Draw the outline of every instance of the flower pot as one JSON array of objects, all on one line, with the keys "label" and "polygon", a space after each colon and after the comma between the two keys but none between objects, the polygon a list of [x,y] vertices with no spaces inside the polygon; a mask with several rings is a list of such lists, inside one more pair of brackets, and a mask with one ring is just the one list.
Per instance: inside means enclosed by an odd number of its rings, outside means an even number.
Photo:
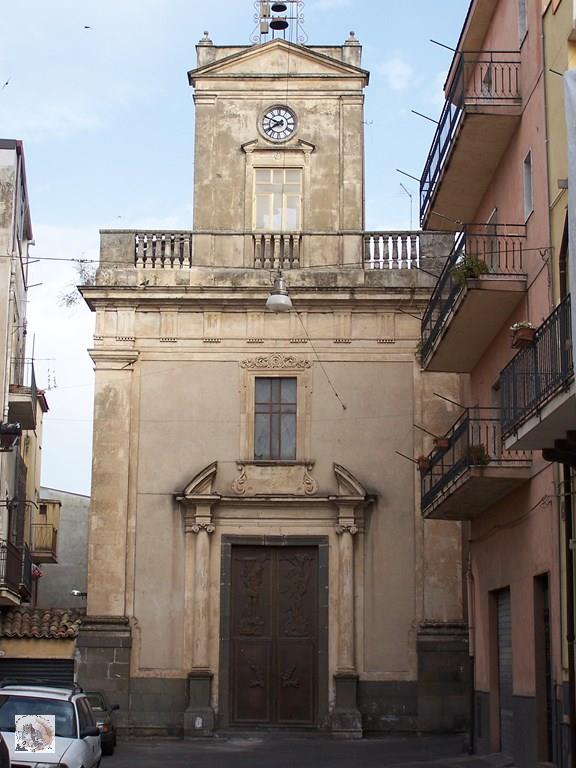
[{"label": "flower pot", "polygon": [[450,442],[449,438],[445,437],[438,437],[433,439],[434,445],[436,450],[446,450],[450,447]]},{"label": "flower pot", "polygon": [[523,328],[519,328],[513,331],[512,342],[512,347],[516,349],[522,349],[533,345],[536,331],[536,329],[527,327]]}]

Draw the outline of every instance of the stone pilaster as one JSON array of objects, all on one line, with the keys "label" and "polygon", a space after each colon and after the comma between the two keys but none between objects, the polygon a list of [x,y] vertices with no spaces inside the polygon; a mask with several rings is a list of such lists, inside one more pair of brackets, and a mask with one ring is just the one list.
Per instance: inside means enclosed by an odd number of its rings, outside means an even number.
[{"label": "stone pilaster", "polygon": [[332,730],[334,735],[344,738],[362,738],[362,720],[357,704],[358,677],[356,666],[354,640],[355,636],[354,581],[354,537],[358,531],[353,507],[341,506],[336,531],[339,537],[339,558],[338,569],[339,573],[338,618],[338,668],[334,678],[335,686],[335,709],[332,716]]},{"label": "stone pilaster", "polygon": [[[188,636],[186,646],[191,651],[192,669],[188,677],[188,706],[184,714],[184,738],[194,738],[200,736],[211,736],[214,732],[215,720],[212,705],[212,683],[213,673],[210,667],[209,645],[210,641],[210,534],[214,533],[215,527],[212,521],[212,502],[203,502],[198,499],[194,506],[186,506],[184,514],[184,527],[186,539],[186,607],[187,615],[186,628]],[[192,568],[191,557],[194,551],[194,565]]]},{"label": "stone pilaster", "polygon": [[89,540],[87,614],[97,616],[124,617],[126,613],[126,576],[130,438],[133,365],[138,360],[138,351],[131,349],[93,349],[91,355],[96,367],[94,421],[92,491]]}]

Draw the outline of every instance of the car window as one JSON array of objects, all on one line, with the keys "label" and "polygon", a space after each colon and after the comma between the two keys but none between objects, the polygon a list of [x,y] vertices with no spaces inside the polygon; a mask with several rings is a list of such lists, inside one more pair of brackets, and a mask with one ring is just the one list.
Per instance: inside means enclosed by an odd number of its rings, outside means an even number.
[{"label": "car window", "polygon": [[94,727],[96,723],[94,716],[85,697],[77,699],[77,704],[79,717],[80,729],[81,732],[88,728]]},{"label": "car window", "polygon": [[71,738],[77,738],[76,721],[74,707],[70,702],[47,698],[37,697],[16,696],[3,693],[0,697],[0,731],[15,732],[15,717],[19,715],[55,715],[55,722],[56,736]]},{"label": "car window", "polygon": [[107,707],[102,696],[100,694],[90,693],[85,695],[92,709],[107,710]]}]

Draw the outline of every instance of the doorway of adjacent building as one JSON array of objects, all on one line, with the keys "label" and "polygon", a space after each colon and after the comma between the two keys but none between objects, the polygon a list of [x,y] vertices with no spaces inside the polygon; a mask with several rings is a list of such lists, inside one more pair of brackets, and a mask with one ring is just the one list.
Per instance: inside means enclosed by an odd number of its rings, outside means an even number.
[{"label": "doorway of adjacent building", "polygon": [[499,704],[500,750],[504,753],[509,755],[513,754],[513,687],[511,598],[509,589],[503,589],[496,593],[497,625],[497,648],[498,670]]},{"label": "doorway of adjacent building", "polygon": [[237,545],[231,547],[228,691],[229,724],[233,726],[312,727],[318,725],[319,577],[318,546],[249,546]]},{"label": "doorway of adjacent building", "polygon": [[551,762],[553,758],[553,708],[554,704],[551,647],[550,598],[549,574],[542,574],[534,578],[534,605],[535,649],[536,696],[538,739],[538,757],[540,762]]}]

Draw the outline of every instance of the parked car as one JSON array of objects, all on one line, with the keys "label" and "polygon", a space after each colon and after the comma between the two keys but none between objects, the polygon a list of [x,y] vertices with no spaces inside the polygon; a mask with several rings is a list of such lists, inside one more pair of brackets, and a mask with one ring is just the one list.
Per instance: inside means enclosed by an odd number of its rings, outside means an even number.
[{"label": "parked car", "polygon": [[[54,765],[63,768],[98,768],[102,755],[99,730],[87,697],[77,685],[59,686],[55,684],[11,684],[5,683],[0,686],[0,732],[8,748],[13,768],[49,768]],[[16,743],[16,718],[21,716],[31,721],[27,725],[36,750],[30,749],[28,744]],[[45,751],[35,723],[43,723],[45,744],[50,738],[53,751]],[[49,733],[52,721],[54,725],[54,733]]]},{"label": "parked car", "polygon": [[8,748],[2,736],[0,734],[0,768],[11,768],[10,757]]},{"label": "parked car", "polygon": [[110,705],[106,697],[102,692],[94,691],[87,691],[86,695],[88,699],[95,716],[97,724],[101,733],[102,755],[112,755],[115,747],[117,738],[115,725],[113,721],[113,713],[119,709],[119,704]]}]

